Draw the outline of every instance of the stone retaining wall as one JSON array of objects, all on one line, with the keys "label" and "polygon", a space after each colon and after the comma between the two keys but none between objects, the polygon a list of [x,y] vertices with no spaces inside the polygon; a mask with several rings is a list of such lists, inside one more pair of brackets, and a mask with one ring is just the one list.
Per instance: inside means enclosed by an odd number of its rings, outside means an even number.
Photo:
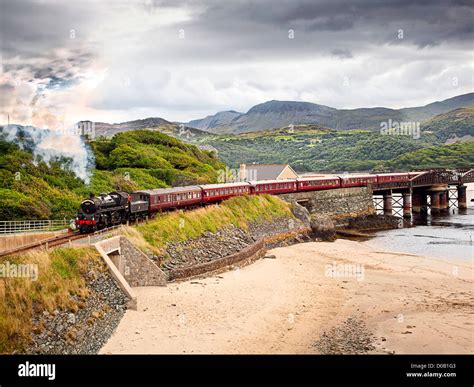
[{"label": "stone retaining wall", "polygon": [[264,256],[266,252],[266,245],[273,244],[304,234],[309,234],[311,229],[307,227],[303,227],[289,232],[278,234],[268,237],[261,238],[256,242],[237,253],[209,262],[204,263],[189,267],[175,269],[170,271],[168,274],[168,281],[183,280],[187,280],[193,277],[199,276],[203,274],[216,274],[231,269],[236,265],[242,267],[247,265]]},{"label": "stone retaining wall", "polygon": [[279,197],[288,202],[296,202],[302,205],[308,209],[310,213],[327,216],[336,221],[367,215],[375,214],[375,208],[373,204],[371,187],[355,187],[348,188],[319,191],[301,192],[279,195]]},{"label": "stone retaining wall", "polygon": [[164,272],[140,250],[136,247],[125,237],[120,238],[121,255],[120,264],[123,268],[123,276],[132,287],[143,286],[166,286],[166,276]]}]

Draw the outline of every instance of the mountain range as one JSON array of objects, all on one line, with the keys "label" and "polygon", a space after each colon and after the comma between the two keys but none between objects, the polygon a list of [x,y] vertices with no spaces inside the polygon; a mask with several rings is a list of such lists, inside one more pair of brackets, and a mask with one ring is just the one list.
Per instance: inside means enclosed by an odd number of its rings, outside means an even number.
[{"label": "mountain range", "polygon": [[[241,113],[233,110],[219,112],[201,119],[197,119],[184,123],[170,121],[159,117],[153,117],[113,124],[102,122],[95,122],[96,135],[110,137],[117,133],[131,130],[155,128],[169,135],[183,137],[188,140],[192,137],[196,139],[209,134],[237,134],[249,132],[256,132],[293,125],[317,125],[342,130],[362,129],[379,131],[383,122],[420,122],[422,127],[429,128],[433,119],[435,127],[448,134],[450,125],[457,124],[460,120],[464,120],[464,132],[472,133],[472,110],[468,110],[469,120],[466,120],[466,112],[449,113],[474,104],[474,93],[468,93],[419,107],[392,109],[383,107],[348,109],[340,109],[308,102],[290,101],[278,101],[274,100],[253,106],[247,113]],[[446,116],[437,117],[446,113]]]},{"label": "mountain range", "polygon": [[364,129],[379,130],[381,123],[389,120],[401,122],[412,121],[422,122],[442,113],[469,105],[474,103],[474,93],[469,93],[419,107],[415,107],[399,109],[393,109],[381,107],[350,109],[340,109],[308,102],[288,101],[279,101],[273,100],[254,106],[246,113],[239,113],[235,111],[225,111],[200,119],[189,121],[185,125],[214,133],[240,133],[254,131],[259,131],[272,128],[278,128],[290,125],[309,124],[315,124],[341,130]]}]

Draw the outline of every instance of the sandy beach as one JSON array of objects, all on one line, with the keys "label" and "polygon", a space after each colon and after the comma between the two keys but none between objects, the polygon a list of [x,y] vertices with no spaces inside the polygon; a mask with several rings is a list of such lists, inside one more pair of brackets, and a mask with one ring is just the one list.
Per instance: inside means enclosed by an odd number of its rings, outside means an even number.
[{"label": "sandy beach", "polygon": [[[138,295],[138,311],[127,311],[117,330],[100,353],[124,354],[235,353],[292,354],[307,354],[325,352],[316,344],[323,337],[337,353],[354,353],[351,343],[339,343],[340,338],[357,337],[360,323],[364,325],[362,334],[370,338],[370,345],[364,353],[474,353],[474,333],[473,262],[425,257],[381,250],[359,242],[338,239],[336,242],[313,242],[275,249],[268,252],[276,257],[262,259],[248,266],[208,278],[170,284],[166,287],[135,288]],[[346,332],[353,324],[355,331]]]}]

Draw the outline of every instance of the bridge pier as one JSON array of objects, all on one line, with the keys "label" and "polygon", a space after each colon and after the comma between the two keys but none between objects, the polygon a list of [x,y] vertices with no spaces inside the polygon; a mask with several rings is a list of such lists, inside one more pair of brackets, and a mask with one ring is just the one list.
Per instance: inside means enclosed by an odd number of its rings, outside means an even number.
[{"label": "bridge pier", "polygon": [[423,190],[417,190],[412,193],[412,211],[415,213],[427,212],[427,193]]},{"label": "bridge pier", "polygon": [[435,185],[430,187],[428,191],[430,195],[431,199],[431,213],[436,214],[446,209],[448,204],[447,195],[447,185]]},{"label": "bridge pier", "polygon": [[438,192],[432,192],[430,193],[431,201],[431,212],[432,214],[437,213],[439,213],[441,208],[440,205],[440,193]]},{"label": "bridge pier", "polygon": [[448,191],[444,191],[440,192],[440,210],[442,211],[446,211],[449,209],[448,200]]},{"label": "bridge pier", "polygon": [[383,207],[384,215],[392,215],[392,191],[385,191],[383,194]]},{"label": "bridge pier", "polygon": [[408,218],[412,217],[411,216],[412,209],[411,196],[412,196],[410,192],[404,192],[403,194],[402,192],[403,198],[403,217]]},{"label": "bridge pier", "polygon": [[467,209],[467,197],[466,192],[467,186],[465,185],[458,185],[457,189],[458,193],[458,208],[461,209]]}]

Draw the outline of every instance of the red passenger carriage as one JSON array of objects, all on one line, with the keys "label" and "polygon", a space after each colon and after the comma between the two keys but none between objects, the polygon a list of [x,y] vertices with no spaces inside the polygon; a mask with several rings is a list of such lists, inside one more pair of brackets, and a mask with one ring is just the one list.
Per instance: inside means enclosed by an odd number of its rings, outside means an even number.
[{"label": "red passenger carriage", "polygon": [[[202,191],[199,186],[184,186],[182,187],[166,188],[138,191],[133,193],[132,195],[138,196],[140,200],[144,200],[149,202],[149,211],[153,212],[176,208],[186,207],[190,207],[198,205],[201,203]],[[132,201],[133,203],[133,196]]]},{"label": "red passenger carriage", "polygon": [[301,178],[297,179],[297,185],[298,191],[308,191],[330,189],[340,188],[340,177],[315,177],[313,178]]},{"label": "red passenger carriage", "polygon": [[342,188],[353,187],[358,187],[365,186],[369,184],[376,184],[377,182],[377,175],[373,175],[367,174],[365,175],[353,175],[341,176],[341,186]]},{"label": "red passenger carriage", "polygon": [[408,173],[389,173],[385,174],[378,174],[378,180],[377,178],[379,184],[381,183],[396,182],[407,181],[411,178],[410,177]]},{"label": "red passenger carriage", "polygon": [[201,185],[200,187],[202,190],[202,199],[203,203],[211,203],[221,201],[226,199],[230,197],[248,194],[251,192],[251,187],[249,183],[245,182],[241,182],[239,183],[231,183],[215,184]]},{"label": "red passenger carriage", "polygon": [[264,180],[262,181],[252,182],[252,193],[257,194],[269,194],[286,193],[297,192],[297,180]]}]

